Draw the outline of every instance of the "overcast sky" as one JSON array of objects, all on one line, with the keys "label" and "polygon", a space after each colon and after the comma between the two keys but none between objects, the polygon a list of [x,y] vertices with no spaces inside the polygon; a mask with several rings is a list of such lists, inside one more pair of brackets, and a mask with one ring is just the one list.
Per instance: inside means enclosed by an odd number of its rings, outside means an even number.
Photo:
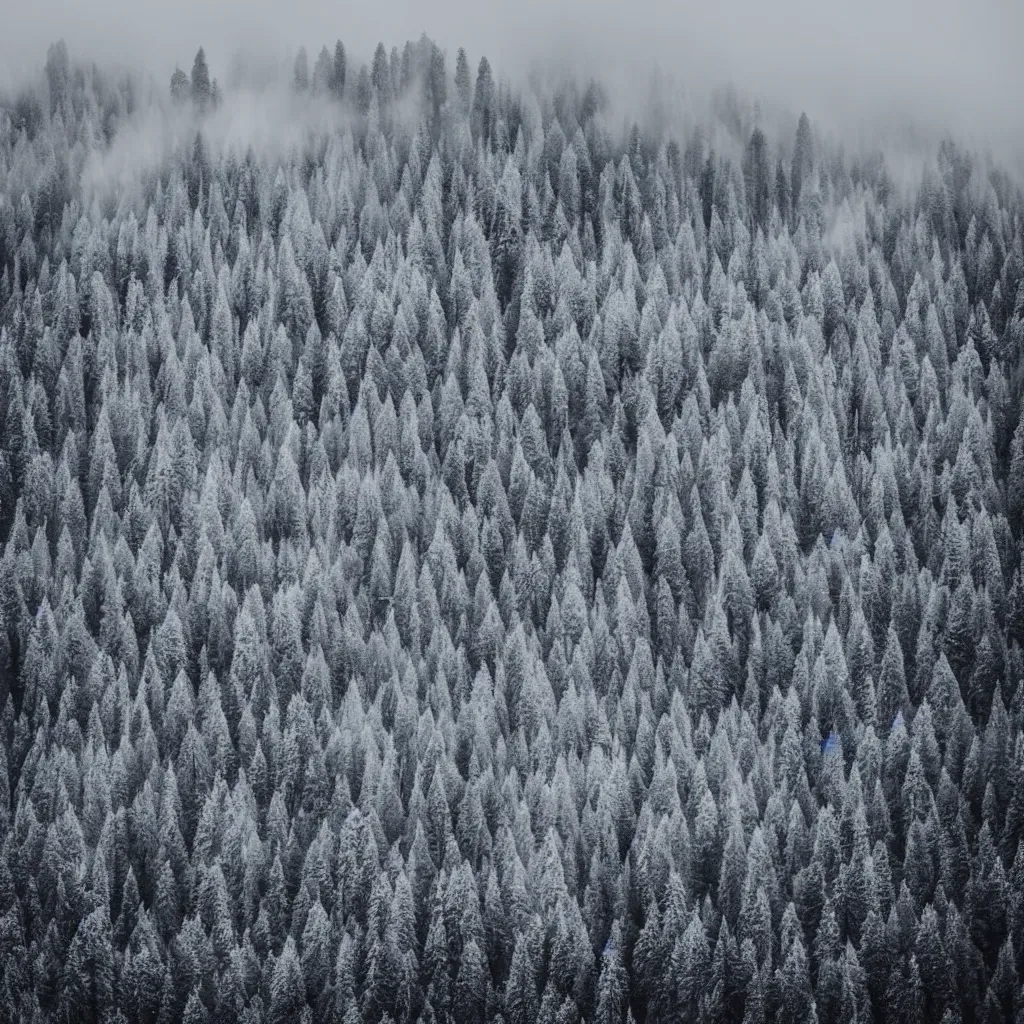
[{"label": "overcast sky", "polygon": [[832,112],[868,125],[884,116],[911,114],[931,127],[971,136],[1001,151],[1024,152],[1024,0],[611,0],[359,0],[347,3],[297,0],[0,0],[5,9],[0,32],[0,76],[43,64],[47,45],[63,35],[73,55],[112,59],[147,68],[161,79],[178,63],[187,70],[198,44],[206,46],[213,74],[225,75],[230,56],[239,49],[283,57],[305,44],[313,57],[320,46],[340,37],[352,53],[367,60],[380,39],[390,48],[425,31],[449,51],[451,68],[456,48],[463,44],[474,63],[484,52],[504,75],[570,54],[575,64],[622,81],[640,82],[656,64],[684,83],[703,84],[733,81],[752,96],[822,116]]}]

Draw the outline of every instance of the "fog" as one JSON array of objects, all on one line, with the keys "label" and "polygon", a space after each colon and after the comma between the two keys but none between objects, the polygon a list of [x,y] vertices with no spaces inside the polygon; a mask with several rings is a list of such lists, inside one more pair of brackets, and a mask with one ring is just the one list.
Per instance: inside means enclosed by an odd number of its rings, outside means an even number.
[{"label": "fog", "polygon": [[212,74],[225,80],[232,57],[240,51],[283,60],[304,44],[313,58],[321,45],[341,37],[355,60],[368,60],[378,40],[390,48],[426,32],[448,51],[451,69],[456,48],[464,45],[473,63],[485,53],[501,76],[516,77],[532,68],[558,66],[601,77],[623,104],[643,105],[655,67],[679,94],[730,82],[761,103],[807,113],[855,140],[883,130],[897,137],[909,119],[926,135],[952,134],[1014,163],[1024,158],[1024,119],[1018,109],[1024,90],[1024,64],[1015,52],[1024,36],[1024,5],[1018,0],[683,0],[453,0],[425,5],[421,0],[380,0],[351,5],[308,0],[106,0],[85,4],[78,0],[7,0],[0,40],[0,85],[43,64],[47,45],[62,36],[74,56],[144,68],[164,83],[176,64],[188,70],[197,46],[206,47]]}]

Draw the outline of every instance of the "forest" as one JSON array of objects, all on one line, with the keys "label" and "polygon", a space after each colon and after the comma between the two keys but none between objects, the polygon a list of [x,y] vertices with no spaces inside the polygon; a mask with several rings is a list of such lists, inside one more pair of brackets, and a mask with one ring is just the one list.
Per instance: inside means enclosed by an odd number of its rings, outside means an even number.
[{"label": "forest", "polygon": [[[991,1024],[1024,1020],[1024,191],[989,158],[948,139],[929,152],[910,183],[894,176],[883,154],[848,150],[802,115],[783,133],[731,94],[684,132],[654,120],[621,125],[599,80],[518,87],[423,37],[363,63],[341,43],[296,57],[281,88],[300,130],[279,147],[226,145],[217,132],[235,88],[199,54],[167,84],[81,62],[55,42],[34,80],[0,98],[0,1021],[108,1024]],[[183,125],[156,159],[106,183],[95,170],[140,123]]]}]

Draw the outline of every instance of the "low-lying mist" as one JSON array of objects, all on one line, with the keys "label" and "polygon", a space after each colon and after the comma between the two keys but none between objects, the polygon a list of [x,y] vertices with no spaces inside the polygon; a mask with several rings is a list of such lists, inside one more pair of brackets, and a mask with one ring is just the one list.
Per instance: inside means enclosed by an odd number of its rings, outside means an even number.
[{"label": "low-lying mist", "polygon": [[[213,74],[225,82],[242,61],[288,67],[297,47],[306,45],[312,61],[321,46],[341,37],[356,63],[368,60],[379,40],[389,49],[425,32],[447,50],[450,72],[458,46],[465,46],[472,66],[485,54],[503,79],[522,82],[532,73],[555,69],[581,77],[597,77],[605,84],[614,112],[634,118],[649,113],[653,81],[658,78],[663,108],[694,112],[713,89],[731,83],[767,116],[774,110],[790,120],[805,109],[820,128],[852,148],[883,148],[889,156],[950,135],[1017,168],[1024,163],[1024,124],[1016,108],[1024,88],[1024,66],[1012,51],[1024,34],[1024,6],[1013,0],[859,0],[784,0],[769,4],[746,0],[669,3],[664,0],[575,0],[472,3],[460,0],[426,6],[395,0],[344,9],[314,0],[287,3],[183,0],[175,4],[113,0],[86,7],[68,0],[39,0],[10,10],[0,42],[0,88],[40,68],[48,44],[63,36],[74,58],[139,68],[164,88],[175,65],[187,70],[197,46],[205,46]],[[276,97],[267,105],[249,94],[226,109],[221,126],[226,132],[289,137],[300,127]]]},{"label": "low-lying mist", "polygon": [[171,154],[187,152],[193,144],[197,130],[201,129],[204,143],[213,150],[211,156],[232,155],[243,158],[250,149],[261,160],[279,160],[311,137],[341,126],[346,116],[338,106],[324,98],[306,95],[298,96],[277,82],[260,85],[245,84],[226,91],[223,102],[199,121],[191,105],[180,107],[156,102],[145,105],[122,125],[109,146],[92,152],[83,170],[82,183],[85,190],[134,186],[149,173],[158,171]]}]

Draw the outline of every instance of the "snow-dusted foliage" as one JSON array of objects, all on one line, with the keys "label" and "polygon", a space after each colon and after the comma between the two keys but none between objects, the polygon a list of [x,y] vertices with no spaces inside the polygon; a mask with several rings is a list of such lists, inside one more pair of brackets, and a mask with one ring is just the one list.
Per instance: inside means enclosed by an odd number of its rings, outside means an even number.
[{"label": "snow-dusted foliage", "polygon": [[[1024,1012],[1024,668],[1023,198],[1004,175],[945,143],[912,191],[895,187],[882,160],[856,159],[828,147],[805,118],[788,138],[771,138],[744,110],[690,135],[611,127],[599,86],[519,93],[424,40],[359,67],[341,46],[295,60],[287,143],[242,147],[224,139],[232,98],[200,57],[157,98],[50,51],[45,79],[0,110],[0,1020],[454,1024],[1005,1022]],[[118,141],[159,116],[164,144],[154,161]]]}]

